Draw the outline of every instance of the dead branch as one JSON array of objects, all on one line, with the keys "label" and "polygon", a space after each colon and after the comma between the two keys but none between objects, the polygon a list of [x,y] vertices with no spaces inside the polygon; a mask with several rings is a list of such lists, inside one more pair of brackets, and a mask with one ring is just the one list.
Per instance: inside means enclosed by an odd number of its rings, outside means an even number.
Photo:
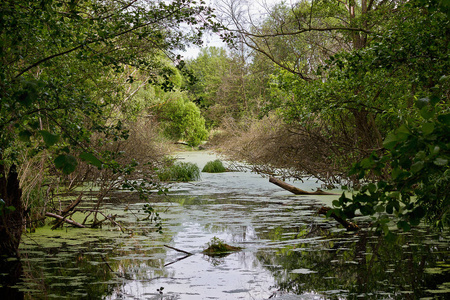
[{"label": "dead branch", "polygon": [[[321,190],[317,190],[316,192],[308,192],[303,190],[284,182],[273,177],[270,177],[269,180],[270,182],[275,184],[297,195],[338,195],[331,193],[325,192]],[[337,221],[342,225],[349,231],[356,231],[360,229],[359,226],[354,223],[347,221],[333,213],[329,216],[333,218]],[[327,215],[327,212],[332,208],[322,206],[318,213],[321,214]]]},{"label": "dead branch", "polygon": [[176,259],[176,260],[171,262],[164,265],[164,267],[166,267],[180,261],[185,259],[191,256],[193,254],[189,254],[187,255],[186,255],[180,258]]},{"label": "dead branch", "polygon": [[77,199],[72,203],[65,208],[61,213],[62,217],[63,216],[67,214],[71,211],[81,202],[83,194],[83,192],[81,192]]},{"label": "dead branch", "polygon": [[53,230],[61,226],[68,216],[71,211],[80,203],[83,195],[83,193],[80,193],[79,197],[72,203],[69,205],[63,210],[62,209],[61,216],[64,218],[62,219],[58,219],[55,224],[51,229]]},{"label": "dead branch", "polygon": [[193,255],[192,253],[179,249],[177,249],[177,248],[166,245],[163,245],[166,247],[182,253],[184,253],[188,255]]},{"label": "dead branch", "polygon": [[90,215],[93,213],[98,213],[102,215],[105,219],[101,221],[95,223],[93,226],[94,227],[98,226],[105,221],[108,220],[115,225],[120,228],[120,230],[124,233],[125,233],[125,229],[116,221],[114,220],[115,216],[111,216],[107,215],[100,211],[96,210],[91,210],[88,209],[84,210],[79,210],[82,211],[89,212],[88,216],[85,218],[84,223],[89,215]]},{"label": "dead branch", "polygon": [[[360,229],[359,226],[354,223],[348,221],[338,216],[333,212],[334,213],[331,213],[330,217],[334,218],[337,221],[347,229],[347,231],[357,231]],[[332,209],[329,207],[321,207],[318,213],[320,214],[327,215],[328,211]]]},{"label": "dead branch", "polygon": [[45,215],[51,217],[61,220],[74,226],[81,228],[86,228],[85,226],[79,223],[61,216],[53,213],[48,212],[47,211]]},{"label": "dead branch", "polygon": [[313,192],[309,192],[296,187],[278,179],[273,177],[269,177],[269,182],[274,183],[274,184],[279,186],[284,189],[289,191],[297,195],[338,195],[333,193],[325,192],[319,189],[317,191]]}]

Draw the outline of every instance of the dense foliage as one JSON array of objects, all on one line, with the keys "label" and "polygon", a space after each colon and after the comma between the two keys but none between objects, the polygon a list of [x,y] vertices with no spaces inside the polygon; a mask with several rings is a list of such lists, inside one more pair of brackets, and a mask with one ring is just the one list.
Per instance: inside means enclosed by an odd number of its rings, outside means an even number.
[{"label": "dense foliage", "polygon": [[389,221],[394,215],[397,226],[406,230],[425,219],[439,228],[448,226],[449,201],[446,192],[449,188],[448,171],[448,140],[449,86],[448,82],[450,33],[449,6],[445,1],[426,0],[404,1],[318,1],[299,1],[290,6],[280,5],[273,7],[265,19],[258,23],[249,18],[245,21],[238,5],[232,1],[227,10],[230,23],[234,25],[232,37],[254,51],[252,63],[263,62],[273,67],[269,69],[271,95],[270,101],[260,102],[267,117],[247,127],[231,128],[230,139],[236,139],[227,150],[232,156],[257,165],[253,170],[268,173],[277,172],[279,167],[289,170],[287,175],[299,178],[309,174],[321,179],[327,184],[348,183],[355,191],[354,196],[344,196],[334,202],[336,208],[333,212],[349,218],[359,214],[373,216],[379,229],[389,234]]},{"label": "dense foliage", "polygon": [[193,102],[188,100],[186,95],[177,91],[176,93],[168,93],[165,97],[165,101],[156,107],[157,117],[158,121],[162,124],[162,130],[166,136],[178,140],[182,140],[191,146],[198,146],[203,141],[207,139],[208,133],[205,127],[205,119],[202,117],[199,109]]},{"label": "dense foliage", "polygon": [[[81,174],[74,171],[86,164],[98,170],[106,170],[97,175],[110,174],[110,179],[118,178],[125,179],[123,187],[139,192],[142,198],[150,190],[153,179],[150,173],[145,185],[128,176],[137,170],[146,174],[154,168],[153,164],[146,164],[147,155],[142,162],[126,155],[121,147],[130,135],[130,128],[141,128],[131,122],[142,118],[141,110],[132,105],[132,87],[135,77],[146,78],[145,83],[153,83],[166,92],[174,87],[171,70],[162,56],[177,60],[174,51],[193,43],[200,44],[203,31],[207,29],[218,30],[217,25],[212,20],[212,10],[202,1],[179,0],[169,1],[90,1],[45,0],[41,1],[16,0],[12,1],[7,0],[0,3],[0,177],[0,195],[5,207],[15,206],[16,210],[8,215],[3,214],[0,229],[1,252],[14,255],[23,223],[23,212],[31,207],[23,206],[19,185],[26,182],[48,184],[48,178],[67,178],[71,185]],[[37,165],[35,175],[28,171]],[[105,191],[115,185],[109,184]],[[186,25],[192,29],[187,32]]]}]

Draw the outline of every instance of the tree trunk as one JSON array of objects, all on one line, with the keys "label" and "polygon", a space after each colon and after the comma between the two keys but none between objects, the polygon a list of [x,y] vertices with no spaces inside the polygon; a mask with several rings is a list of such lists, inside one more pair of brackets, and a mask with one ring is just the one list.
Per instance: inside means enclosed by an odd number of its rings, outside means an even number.
[{"label": "tree trunk", "polygon": [[[21,199],[22,192],[19,186],[18,174],[17,174],[15,165],[11,165],[6,178],[6,172],[4,164],[0,164],[0,197],[4,202],[4,206],[0,213],[0,253],[2,256],[13,257],[18,257],[19,253],[18,249],[23,229],[24,221],[24,217]],[[11,206],[16,209],[12,210],[6,209]]]},{"label": "tree trunk", "polygon": [[311,192],[305,191],[301,189],[273,177],[269,177],[269,182],[273,183],[279,186],[284,189],[289,191],[297,195],[337,195],[337,194],[326,192],[323,191],[318,189],[317,191],[313,192]]}]

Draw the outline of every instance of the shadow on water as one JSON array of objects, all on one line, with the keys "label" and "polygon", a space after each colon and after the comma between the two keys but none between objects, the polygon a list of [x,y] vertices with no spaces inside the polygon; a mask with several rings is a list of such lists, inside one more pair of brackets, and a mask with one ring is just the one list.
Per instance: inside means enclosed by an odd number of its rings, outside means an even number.
[{"label": "shadow on water", "polygon": [[[335,222],[317,215],[316,211],[323,204],[319,198],[293,196],[268,183],[267,179],[248,173],[233,172],[218,174],[202,174],[202,181],[175,185],[169,196],[155,196],[153,204],[160,212],[164,222],[163,234],[156,233],[150,223],[136,220],[144,217],[142,210],[143,204],[136,201],[127,206],[134,213],[124,212],[125,204],[118,204],[121,197],[131,196],[117,193],[107,208],[110,214],[118,214],[117,220],[130,230],[123,233],[115,227],[105,226],[101,229],[66,228],[62,230],[39,229],[34,233],[25,235],[21,244],[22,262],[10,271],[21,279],[8,285],[14,287],[9,290],[27,299],[303,299],[444,299],[450,296],[449,233],[430,234],[426,228],[419,228],[407,233],[402,233],[396,243],[389,243],[368,231],[349,233],[339,228]],[[200,253],[214,236],[244,250],[223,257],[209,257]],[[212,157],[204,154],[185,154],[185,159],[203,163]],[[8,278],[2,265],[2,284]],[[165,245],[194,254],[188,256]],[[298,185],[314,187],[314,182],[299,183]]]}]

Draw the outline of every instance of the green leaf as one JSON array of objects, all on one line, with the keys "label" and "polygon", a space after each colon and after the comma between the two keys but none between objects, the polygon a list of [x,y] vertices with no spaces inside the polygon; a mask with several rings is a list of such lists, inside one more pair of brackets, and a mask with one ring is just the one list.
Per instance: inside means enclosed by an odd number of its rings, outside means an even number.
[{"label": "green leaf", "polygon": [[373,207],[369,205],[365,205],[360,208],[360,212],[364,215],[373,215],[375,211],[374,211]]},{"label": "green leaf", "polygon": [[363,168],[367,169],[372,167],[374,163],[373,159],[370,157],[366,158],[364,158],[360,163]]},{"label": "green leaf", "polygon": [[399,229],[403,229],[405,231],[410,231],[411,228],[409,223],[405,221],[402,220],[402,221],[397,222],[397,226]]},{"label": "green leaf", "polygon": [[19,140],[21,140],[23,142],[30,142],[30,138],[32,135],[32,133],[30,131],[26,130],[19,132]]},{"label": "green leaf", "polygon": [[397,141],[405,141],[411,134],[409,129],[403,124],[396,130],[396,135]]},{"label": "green leaf", "polygon": [[386,207],[386,211],[388,214],[392,214],[393,212],[393,205],[392,203],[388,203],[388,205]]},{"label": "green leaf", "polygon": [[442,124],[450,125],[450,113],[447,114],[439,115],[437,118],[439,122],[444,123]]},{"label": "green leaf", "polygon": [[332,203],[334,207],[340,207],[341,205],[339,200],[333,200]]},{"label": "green leaf", "polygon": [[426,135],[427,135],[431,134],[434,130],[435,126],[434,123],[426,123],[422,125],[422,132]]},{"label": "green leaf", "polygon": [[411,225],[416,226],[420,224],[421,219],[425,216],[426,212],[424,208],[420,206],[417,206],[410,214],[410,221]]},{"label": "green leaf", "polygon": [[102,162],[95,156],[91,153],[87,152],[84,152],[79,155],[79,156],[81,159],[94,166],[95,166],[100,169],[101,167],[102,169]]},{"label": "green leaf", "polygon": [[373,183],[369,183],[368,185],[368,189],[371,194],[374,194],[376,192],[377,188],[375,184]]},{"label": "green leaf", "polygon": [[398,142],[399,141],[397,137],[394,133],[390,133],[385,139],[383,143],[383,145],[386,149],[391,150],[394,148],[394,147]]},{"label": "green leaf", "polygon": [[439,153],[440,151],[440,147],[437,145],[433,147],[430,151],[432,155],[435,155]]},{"label": "green leaf", "polygon": [[392,169],[391,174],[392,179],[394,179],[395,180],[399,175],[403,173],[402,169],[401,169],[397,167],[396,167]]},{"label": "green leaf", "polygon": [[424,166],[424,161],[419,161],[417,162],[412,165],[411,166],[411,172],[414,173],[414,174],[419,172]]},{"label": "green leaf", "polygon": [[448,164],[448,160],[444,158],[438,157],[434,160],[433,164],[434,163],[436,165],[440,166],[444,166]]},{"label": "green leaf", "polygon": [[69,174],[73,172],[76,168],[78,163],[77,162],[76,158],[71,155],[66,155],[62,154],[55,158],[54,163],[57,169],[59,169],[65,174]]},{"label": "green leaf", "polygon": [[393,233],[390,231],[389,230],[385,236],[385,238],[388,242],[392,242],[391,243],[396,241],[397,239],[397,235]]},{"label": "green leaf", "polygon": [[421,98],[417,100],[415,104],[416,104],[416,108],[417,106],[420,110],[421,109],[425,107],[429,104],[430,101],[429,98],[425,97],[426,98]]},{"label": "green leaf", "polygon": [[378,205],[375,207],[375,210],[377,213],[381,213],[385,211],[385,207],[382,205]]},{"label": "green leaf", "polygon": [[420,111],[420,115],[425,119],[427,120],[433,117],[435,113],[435,111],[434,110],[429,108],[430,107],[423,107]]},{"label": "green leaf", "polygon": [[38,132],[42,135],[45,144],[46,144],[47,147],[51,147],[52,146],[58,142],[60,137],[57,135],[52,134],[49,132],[45,130],[42,130]]},{"label": "green leaf", "polygon": [[434,106],[438,103],[440,102],[440,98],[437,96],[433,95],[430,100],[430,103],[433,107]]}]

